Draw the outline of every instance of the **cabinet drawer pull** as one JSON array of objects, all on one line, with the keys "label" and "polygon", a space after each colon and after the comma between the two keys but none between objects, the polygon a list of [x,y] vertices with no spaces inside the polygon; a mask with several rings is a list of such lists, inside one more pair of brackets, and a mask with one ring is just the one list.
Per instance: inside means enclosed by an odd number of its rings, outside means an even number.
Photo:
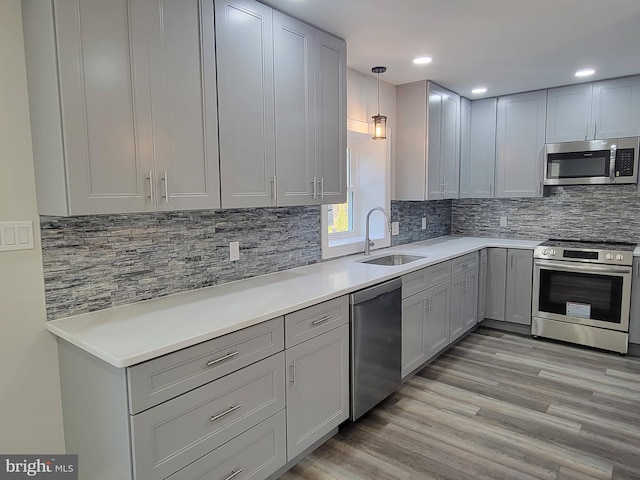
[{"label": "cabinet drawer pull", "polygon": [[318,181],[320,184],[320,198],[323,199],[324,199],[324,178],[322,178]]},{"label": "cabinet drawer pull", "polygon": [[331,314],[320,319],[314,320],[312,323],[314,326],[325,322],[332,319],[333,317]]},{"label": "cabinet drawer pull", "polygon": [[243,470],[244,469],[240,468],[236,470],[232,470],[232,473],[224,480],[230,480],[232,479],[241,473]]},{"label": "cabinet drawer pull", "polygon": [[208,361],[206,366],[212,366],[218,363],[233,357],[239,354],[239,351],[235,351],[217,359]]},{"label": "cabinet drawer pull", "polygon": [[238,405],[230,407],[230,408],[223,412],[219,414],[212,416],[210,419],[211,422],[215,421],[237,410],[243,406],[239,403]]},{"label": "cabinet drawer pull", "polygon": [[294,388],[296,386],[295,367],[295,362],[292,362],[289,367],[290,367],[290,381],[293,385]]},{"label": "cabinet drawer pull", "polygon": [[315,176],[311,182],[311,183],[313,187],[313,198],[314,200],[317,199],[317,180]]}]

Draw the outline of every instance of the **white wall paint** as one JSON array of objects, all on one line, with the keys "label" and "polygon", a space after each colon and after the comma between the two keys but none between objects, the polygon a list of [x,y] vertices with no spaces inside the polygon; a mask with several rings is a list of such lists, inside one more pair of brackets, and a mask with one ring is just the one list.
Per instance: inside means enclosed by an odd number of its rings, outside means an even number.
[{"label": "white wall paint", "polygon": [[[359,124],[371,124],[373,116],[378,112],[377,76],[367,75],[352,69],[347,69],[347,115],[349,128],[356,131]],[[387,116],[387,125],[391,132],[391,150],[390,154],[391,160],[391,199],[395,199],[395,156],[396,152],[394,134],[396,123],[396,87],[383,81],[384,74],[380,75],[380,114]]]},{"label": "white wall paint", "polygon": [[20,0],[1,0],[0,5],[0,221],[32,220],[36,229],[36,249],[17,252],[0,252],[0,453],[64,453],[61,401],[56,340],[44,328],[45,310],[43,278],[30,130]]}]

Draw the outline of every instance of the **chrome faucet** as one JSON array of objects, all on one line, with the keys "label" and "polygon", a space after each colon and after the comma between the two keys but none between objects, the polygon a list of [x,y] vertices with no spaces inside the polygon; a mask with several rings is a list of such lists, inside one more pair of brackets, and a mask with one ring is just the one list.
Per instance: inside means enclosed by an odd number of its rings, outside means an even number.
[{"label": "chrome faucet", "polygon": [[374,246],[374,242],[370,240],[370,215],[375,211],[381,211],[384,215],[387,222],[387,226],[389,231],[391,232],[391,222],[389,217],[385,210],[381,207],[377,206],[369,210],[366,216],[366,221],[365,219],[366,227],[364,253],[366,256],[370,255],[370,247]]}]

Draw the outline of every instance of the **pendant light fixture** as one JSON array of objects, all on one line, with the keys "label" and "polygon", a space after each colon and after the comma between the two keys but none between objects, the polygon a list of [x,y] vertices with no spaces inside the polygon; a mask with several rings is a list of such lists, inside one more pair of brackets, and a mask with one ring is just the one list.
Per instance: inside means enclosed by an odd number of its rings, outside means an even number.
[{"label": "pendant light fixture", "polygon": [[372,117],[374,126],[374,134],[373,139],[386,139],[386,123],[387,117],[380,114],[380,98],[379,79],[380,73],[386,72],[386,67],[382,66],[372,67],[372,73],[377,74],[377,92],[378,110],[378,114]]}]

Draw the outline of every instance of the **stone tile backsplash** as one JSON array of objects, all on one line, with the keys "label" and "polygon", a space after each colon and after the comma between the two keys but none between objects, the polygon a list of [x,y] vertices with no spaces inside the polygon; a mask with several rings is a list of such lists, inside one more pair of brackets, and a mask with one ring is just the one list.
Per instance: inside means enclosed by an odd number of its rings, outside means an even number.
[{"label": "stone tile backsplash", "polygon": [[[426,240],[437,237],[451,234],[452,200],[439,200],[437,201],[391,201],[391,221],[399,221],[399,235],[391,237],[392,241],[392,246],[396,246],[414,242]],[[422,220],[425,216],[427,220],[427,228],[422,231]]]},{"label": "stone tile backsplash", "polygon": [[[600,185],[586,186],[545,187],[545,197],[539,198],[505,199],[462,199],[453,201],[452,212],[452,234],[491,237],[543,239],[550,238],[564,238],[598,240],[610,240],[640,243],[640,201],[637,185]],[[500,227],[500,216],[507,216],[507,227]]]},{"label": "stone tile backsplash", "polygon": [[[143,214],[108,215],[62,218],[41,216],[42,245],[48,320],[102,309],[315,263],[321,261],[320,222],[320,207],[305,207],[250,209]],[[240,261],[229,262],[229,243],[233,241],[240,241]]]}]

